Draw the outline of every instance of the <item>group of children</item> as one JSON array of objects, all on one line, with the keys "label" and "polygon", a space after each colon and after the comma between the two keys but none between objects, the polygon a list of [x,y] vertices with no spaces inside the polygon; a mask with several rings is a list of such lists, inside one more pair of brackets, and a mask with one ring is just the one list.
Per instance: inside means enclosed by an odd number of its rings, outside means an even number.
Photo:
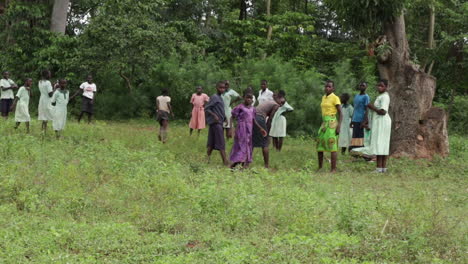
[{"label": "group of children", "polygon": [[[242,98],[237,92],[230,88],[228,81],[218,82],[216,86],[217,93],[210,97],[203,93],[202,87],[198,86],[190,101],[193,106],[191,119],[189,125],[191,135],[194,129],[199,131],[204,128],[207,123],[209,127],[208,133],[207,154],[209,160],[213,150],[218,150],[225,165],[230,164],[231,169],[240,164],[246,169],[252,161],[252,155],[254,148],[261,148],[265,167],[269,168],[269,145],[272,138],[274,148],[281,152],[283,139],[286,135],[286,119],[283,114],[294,110],[286,101],[284,91],[273,92],[269,90],[267,81],[263,79],[257,99],[251,86],[246,89]],[[317,141],[318,163],[319,169],[323,168],[324,152],[331,152],[331,172],[336,172],[337,162],[337,153],[340,149],[344,155],[347,150],[354,155],[377,161],[377,172],[382,173],[387,171],[386,163],[390,148],[391,119],[388,113],[390,98],[387,92],[388,80],[380,80],[377,86],[379,94],[374,103],[370,103],[370,97],[366,93],[367,83],[363,82],[359,86],[360,93],[355,96],[351,106],[348,102],[351,96],[345,93],[339,97],[334,94],[334,81],[326,81],[325,86],[325,94],[322,98],[321,107],[323,121],[318,132]],[[170,104],[170,99],[167,95],[167,90],[163,90],[163,95],[157,98],[158,119],[161,123],[160,139],[165,143],[166,137],[167,121],[172,111]],[[234,143],[228,160],[225,150],[225,141],[233,136],[233,120],[237,120],[234,137]],[[231,106],[243,100],[244,101],[232,109]]]},{"label": "group of children", "polygon": [[[195,129],[198,133],[208,125],[207,157],[210,158],[213,150],[219,151],[224,164],[233,168],[240,164],[244,168],[248,168],[252,160],[253,148],[261,148],[265,167],[269,168],[269,148],[270,138],[273,138],[274,147],[281,152],[283,140],[286,135],[286,119],[283,114],[294,110],[286,101],[284,90],[274,93],[268,89],[268,84],[266,80],[261,80],[261,87],[257,99],[254,95],[252,86],[247,87],[242,96],[230,87],[229,81],[218,82],[216,86],[217,93],[210,97],[203,93],[203,88],[200,86],[196,88],[196,92],[192,96],[190,102],[193,106],[191,119],[189,123],[190,136]],[[157,113],[157,118],[160,122],[161,127],[159,137],[164,144],[167,138],[167,117],[171,114],[170,99],[167,95],[167,90],[164,90],[162,96],[157,97],[156,101]],[[234,143],[228,159],[225,149],[225,142],[234,136]],[[233,134],[234,120],[236,121],[235,133]],[[239,104],[233,108],[238,102]]]},{"label": "group of children", "polygon": [[[38,120],[42,122],[42,131],[46,133],[48,121],[52,121],[53,128],[58,138],[61,132],[65,127],[67,118],[67,103],[81,92],[82,94],[82,110],[78,119],[80,121],[85,112],[88,114],[88,123],[91,122],[96,91],[96,86],[91,75],[87,76],[87,81],[80,85],[80,90],[77,90],[75,94],[71,96],[67,86],[67,80],[63,79],[58,80],[54,85],[50,82],[51,74],[50,70],[43,70],[38,85],[40,96],[38,108]],[[1,93],[0,100],[0,109],[2,117],[7,119],[10,112],[15,111],[15,122],[16,120],[15,130],[21,123],[25,123],[27,134],[30,130],[29,125],[31,119],[29,112],[29,104],[32,93],[32,86],[33,82],[32,78],[26,78],[23,85],[19,89],[13,80],[10,79],[10,72],[4,70],[0,84]],[[17,89],[16,96],[13,91]]]},{"label": "group of children", "polygon": [[353,101],[354,107],[349,104],[350,95],[345,93],[339,97],[334,94],[334,85],[333,81],[327,81],[325,87],[325,94],[322,98],[321,106],[323,121],[318,133],[317,146],[319,170],[323,167],[324,152],[331,152],[331,171],[336,172],[337,151],[340,147],[343,154],[348,150],[352,155],[361,156],[368,160],[377,160],[377,166],[376,172],[381,173],[387,172],[387,168],[386,164],[390,149],[391,123],[391,119],[388,113],[390,102],[390,98],[387,91],[388,81],[383,79],[378,82],[377,87],[379,94],[374,103],[370,103],[370,98],[366,93],[367,83],[363,82],[359,86],[360,93],[355,96]]}]

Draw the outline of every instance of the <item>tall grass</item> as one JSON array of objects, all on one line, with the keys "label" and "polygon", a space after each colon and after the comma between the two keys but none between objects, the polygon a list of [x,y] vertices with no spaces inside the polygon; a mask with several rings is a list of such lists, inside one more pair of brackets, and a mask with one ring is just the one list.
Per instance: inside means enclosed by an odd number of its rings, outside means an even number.
[{"label": "tall grass", "polygon": [[24,135],[24,127],[14,131],[12,121],[0,122],[0,262],[7,263],[317,263],[466,263],[466,186],[468,143],[467,137],[451,137],[452,154],[446,159],[422,160],[390,159],[388,174],[372,174],[375,164],[353,161],[347,156],[339,156],[339,174],[316,173],[316,158],[313,141],[309,137],[287,138],[282,154],[272,151],[271,170],[262,169],[260,151],[255,151],[254,164],[250,170],[232,172],[222,166],[215,152],[209,165],[205,161],[206,130],[199,136],[189,137],[187,124],[171,123],[169,142],[164,145],[157,142],[156,125],[149,121],[132,121],[125,123],[98,122],[92,126],[70,122],[61,140],[55,140],[52,134],[41,137],[38,122],[32,122],[32,135]]}]

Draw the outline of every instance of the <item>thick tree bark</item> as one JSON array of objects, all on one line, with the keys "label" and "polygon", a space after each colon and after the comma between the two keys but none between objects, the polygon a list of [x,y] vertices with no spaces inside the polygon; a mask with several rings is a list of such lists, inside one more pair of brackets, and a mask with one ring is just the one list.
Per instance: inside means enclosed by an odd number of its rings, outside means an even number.
[{"label": "thick tree bark", "polygon": [[53,32],[61,33],[64,34],[65,32],[66,27],[67,23],[67,17],[69,6],[70,0],[54,0],[54,2],[51,19],[51,23],[50,30]]},{"label": "thick tree bark", "polygon": [[240,7],[239,20],[246,20],[247,18],[247,4],[246,0],[240,0]]},{"label": "thick tree bark", "polygon": [[399,157],[403,156],[415,158],[430,158],[436,155],[447,156],[449,151],[447,127],[447,119],[444,110],[432,107],[432,101],[435,93],[436,85],[436,78],[425,73],[419,66],[414,64],[410,61],[408,41],[406,36],[404,15],[394,18],[394,21],[385,25],[385,33],[388,43],[392,48],[391,54],[384,60],[380,60],[378,66],[381,77],[389,80],[389,87],[388,91],[391,97],[390,114],[392,118],[392,126],[391,155]]},{"label": "thick tree bark", "polygon": [[[270,13],[271,5],[271,0],[267,0],[266,5],[267,3],[266,10],[266,16],[269,17],[271,16],[271,11]],[[267,38],[269,40],[271,40],[272,32],[272,28],[271,23],[268,27]]]}]

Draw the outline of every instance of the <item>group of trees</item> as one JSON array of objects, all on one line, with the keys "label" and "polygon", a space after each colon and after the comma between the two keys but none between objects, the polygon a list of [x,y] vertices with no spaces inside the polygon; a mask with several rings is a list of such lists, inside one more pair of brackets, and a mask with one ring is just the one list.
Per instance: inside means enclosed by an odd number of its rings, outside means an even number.
[{"label": "group of trees", "polygon": [[[78,84],[87,73],[93,73],[102,93],[98,102],[100,118],[127,118],[151,115],[154,98],[163,87],[169,88],[174,98],[174,106],[180,116],[190,112],[187,103],[194,86],[201,85],[210,88],[218,79],[230,79],[236,89],[242,90],[249,84],[257,85],[260,79],[270,79],[271,87],[285,89],[297,111],[290,116],[292,132],[310,134],[320,118],[317,105],[320,99],[321,81],[327,78],[337,79],[338,92],[352,92],[359,80],[368,80],[372,85],[379,76],[390,80],[394,123],[393,150],[395,154],[415,156],[428,156],[448,152],[445,113],[432,107],[434,96],[439,105],[467,104],[466,46],[467,42],[468,4],[461,0],[366,0],[352,1],[330,0],[109,0],[0,0],[0,38],[1,42],[0,67],[12,71],[15,77],[37,76],[41,69],[49,67],[57,76],[69,78],[72,84]],[[458,107],[448,108],[456,116]]]}]

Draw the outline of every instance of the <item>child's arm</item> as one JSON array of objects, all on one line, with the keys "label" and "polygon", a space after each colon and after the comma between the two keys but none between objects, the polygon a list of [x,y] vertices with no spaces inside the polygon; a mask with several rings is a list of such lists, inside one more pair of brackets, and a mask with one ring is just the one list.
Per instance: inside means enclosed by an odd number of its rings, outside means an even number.
[{"label": "child's arm", "polygon": [[218,124],[220,121],[220,119],[216,114],[209,110],[206,110],[206,114],[207,113],[213,116],[213,117],[216,121]]},{"label": "child's arm", "polygon": [[14,101],[10,108],[10,111],[13,111],[16,107],[17,102],[19,99],[19,97],[17,96],[15,96]]},{"label": "child's arm", "polygon": [[170,102],[168,102],[167,105],[172,117],[174,118],[174,115]]},{"label": "child's arm", "polygon": [[267,131],[261,127],[258,123],[254,117],[253,122],[254,120],[254,125],[256,125],[259,129],[263,137],[266,137],[267,135]]},{"label": "child's arm", "polygon": [[369,103],[367,107],[378,114],[379,115],[385,115],[387,112],[383,109],[379,109],[376,107],[371,103]]},{"label": "child's arm", "polygon": [[267,129],[269,130],[271,127],[271,123],[273,118],[275,114],[279,108],[279,105],[276,105],[273,109],[269,116],[267,123]]},{"label": "child's arm", "polygon": [[340,128],[342,121],[343,116],[342,113],[341,106],[342,105],[338,104],[336,106],[337,111],[339,115],[338,125],[337,126],[336,130],[336,134],[339,134],[340,132]]}]

